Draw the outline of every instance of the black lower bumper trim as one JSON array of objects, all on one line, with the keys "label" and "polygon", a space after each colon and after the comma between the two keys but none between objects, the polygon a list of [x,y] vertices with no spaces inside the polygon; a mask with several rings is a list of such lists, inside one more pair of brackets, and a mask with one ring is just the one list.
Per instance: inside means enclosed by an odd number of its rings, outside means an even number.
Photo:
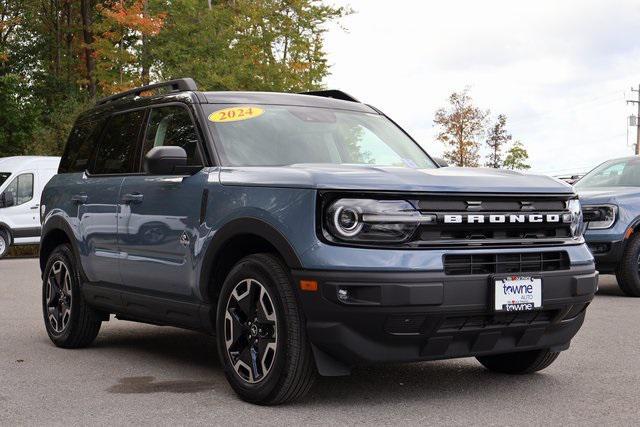
[{"label": "black lower bumper trim", "polygon": [[[316,360],[320,372],[343,372],[344,367],[382,362],[403,362],[498,354],[544,348],[565,349],[583,323],[586,309],[596,292],[598,275],[593,264],[573,267],[565,271],[535,273],[543,279],[543,309],[529,312],[494,312],[491,304],[494,285],[489,275],[451,276],[436,272],[411,273],[384,273],[293,271],[294,280],[317,280],[320,292],[298,291],[307,321],[307,332],[316,353],[325,356]],[[333,365],[324,366],[319,360],[332,360],[340,364],[339,370]]]}]

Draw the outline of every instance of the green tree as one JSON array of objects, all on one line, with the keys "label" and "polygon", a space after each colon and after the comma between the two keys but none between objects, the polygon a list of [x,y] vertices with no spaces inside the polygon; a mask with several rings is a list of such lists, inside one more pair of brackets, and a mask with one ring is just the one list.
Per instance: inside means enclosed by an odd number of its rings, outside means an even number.
[{"label": "green tree", "polygon": [[444,154],[444,158],[450,163],[459,166],[476,167],[479,163],[479,139],[483,134],[485,130],[486,119],[489,114],[489,110],[482,110],[474,105],[468,88],[460,92],[454,92],[448,99],[449,104],[448,108],[441,108],[436,113],[434,121],[439,128],[437,139],[448,147]]},{"label": "green tree", "polygon": [[530,169],[530,165],[527,162],[529,156],[527,151],[521,142],[516,141],[513,145],[508,151],[503,165],[504,168],[514,170],[525,170]]},{"label": "green tree", "polygon": [[341,17],[350,12],[345,8],[328,6],[317,0],[228,0],[212,2],[209,8],[205,2],[198,0],[185,0],[178,3],[166,0],[150,2],[150,11],[168,10],[166,27],[150,44],[150,52],[154,62],[154,70],[161,79],[191,76],[202,86],[210,90],[243,90],[298,91],[318,88],[329,71],[322,39],[327,23]]},{"label": "green tree", "polygon": [[193,77],[204,90],[249,90],[300,91],[319,87],[329,70],[323,45],[323,35],[327,24],[351,12],[344,8],[329,6],[318,0],[0,0],[0,156],[20,154],[60,154],[75,116],[99,97],[149,82],[181,77]]},{"label": "green tree", "polygon": [[487,133],[487,138],[486,143],[490,149],[485,166],[493,168],[501,168],[503,165],[503,161],[502,148],[512,140],[512,135],[507,132],[506,127],[506,116],[501,114],[497,118],[495,124],[491,127]]}]

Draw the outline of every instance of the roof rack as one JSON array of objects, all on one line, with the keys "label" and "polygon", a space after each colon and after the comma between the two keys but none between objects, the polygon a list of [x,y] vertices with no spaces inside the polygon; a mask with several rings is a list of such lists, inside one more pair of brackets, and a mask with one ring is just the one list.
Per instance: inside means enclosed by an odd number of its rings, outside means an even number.
[{"label": "roof rack", "polygon": [[316,96],[325,97],[359,103],[357,99],[350,95],[340,90],[322,90],[318,91],[314,91],[302,92],[300,94]]},{"label": "roof rack", "polygon": [[195,82],[192,78],[182,78],[148,85],[136,88],[100,99],[96,103],[96,105],[102,105],[123,98],[133,96],[138,96],[142,93],[148,91],[166,87],[170,87],[172,92],[185,91],[197,91],[197,86]]}]

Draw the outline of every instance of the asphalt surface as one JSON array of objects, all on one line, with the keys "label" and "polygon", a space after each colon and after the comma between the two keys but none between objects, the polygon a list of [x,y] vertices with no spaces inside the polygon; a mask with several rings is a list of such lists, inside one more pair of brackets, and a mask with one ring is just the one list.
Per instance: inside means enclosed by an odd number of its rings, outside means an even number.
[{"label": "asphalt surface", "polygon": [[212,338],[192,332],[115,320],[105,323],[94,347],[80,350],[60,350],[51,344],[44,330],[40,305],[41,291],[37,261],[33,259],[0,260],[0,425],[144,425],[226,424],[333,425],[339,424],[450,425],[638,425],[640,417],[640,300],[622,297],[612,276],[602,276],[600,292],[590,308],[585,324],[568,351],[542,373],[517,377],[488,373],[473,359],[465,359],[357,369],[351,377],[320,378],[306,399],[297,403],[278,407],[260,407],[244,403],[235,397],[223,375]]}]

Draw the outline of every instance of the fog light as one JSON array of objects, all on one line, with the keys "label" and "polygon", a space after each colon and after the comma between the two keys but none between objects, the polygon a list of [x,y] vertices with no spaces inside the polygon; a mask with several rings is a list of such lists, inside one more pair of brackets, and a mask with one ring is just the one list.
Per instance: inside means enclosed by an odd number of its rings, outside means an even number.
[{"label": "fog light", "polygon": [[338,299],[341,301],[345,301],[349,300],[349,294],[347,290],[345,289],[338,289],[337,294]]}]

